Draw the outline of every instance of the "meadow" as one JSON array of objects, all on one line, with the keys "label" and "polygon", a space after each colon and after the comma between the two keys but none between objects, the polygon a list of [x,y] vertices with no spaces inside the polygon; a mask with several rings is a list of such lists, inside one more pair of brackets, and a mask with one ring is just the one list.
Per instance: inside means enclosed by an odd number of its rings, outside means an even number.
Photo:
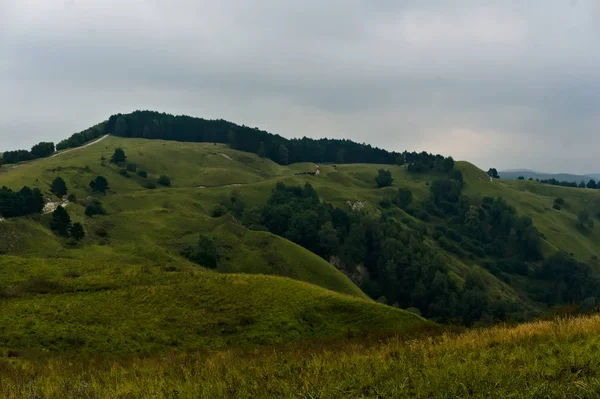
[{"label": "meadow", "polygon": [[596,398],[600,389],[599,347],[600,315],[535,322],[516,326],[502,326],[458,332],[421,329],[405,331],[404,335],[367,337],[317,341],[308,344],[279,346],[250,350],[233,349],[185,353],[175,352],[145,357],[51,357],[31,359],[7,358],[1,360],[0,395],[7,398],[149,398],[395,398],[508,398]]}]

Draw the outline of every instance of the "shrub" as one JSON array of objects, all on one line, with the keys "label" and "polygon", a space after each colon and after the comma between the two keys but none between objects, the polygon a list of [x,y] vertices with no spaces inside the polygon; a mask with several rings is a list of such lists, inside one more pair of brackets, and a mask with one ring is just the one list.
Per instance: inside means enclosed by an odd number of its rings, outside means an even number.
[{"label": "shrub", "polygon": [[72,194],[69,194],[67,198],[69,202],[73,203],[77,201],[77,198],[75,194],[74,193],[70,193]]},{"label": "shrub", "polygon": [[561,210],[561,205],[560,205],[556,203],[553,205],[553,209],[557,210]]},{"label": "shrub", "polygon": [[127,177],[128,175],[128,171],[125,169],[120,169],[119,172],[120,175]]},{"label": "shrub", "polygon": [[560,205],[564,205],[565,203],[564,199],[560,197],[559,197],[554,200],[554,203]]},{"label": "shrub", "polygon": [[108,235],[108,234],[107,230],[103,227],[100,227],[96,229],[95,234],[100,237],[107,237]]},{"label": "shrub", "polygon": [[164,186],[170,186],[171,184],[171,180],[169,176],[165,175],[162,175],[158,178],[157,183]]},{"label": "shrub", "polygon": [[200,234],[199,238],[198,243],[195,247],[191,246],[184,250],[182,254],[190,260],[196,263],[209,268],[216,268],[217,264],[217,251],[214,243],[212,239],[204,235]]},{"label": "shrub", "polygon": [[156,189],[157,185],[156,187],[156,182],[154,181],[148,181],[145,186],[148,189]]},{"label": "shrub", "polygon": [[388,170],[381,169],[378,171],[378,175],[375,179],[378,187],[381,188],[391,186],[393,180],[391,172]]},{"label": "shrub", "polygon": [[60,198],[67,194],[67,187],[65,181],[60,177],[56,177],[53,181],[51,185],[50,191],[58,197]]},{"label": "shrub", "polygon": [[93,203],[86,206],[85,213],[87,216],[92,217],[95,215],[103,215],[106,213],[101,202],[95,199]]},{"label": "shrub", "polygon": [[217,204],[213,209],[211,213],[211,216],[217,218],[223,216],[228,212],[226,207],[220,204]]},{"label": "shrub", "polygon": [[143,170],[141,170],[137,172],[137,174],[138,176],[143,178],[147,178],[147,172]]},{"label": "shrub", "polygon": [[134,172],[134,174],[137,170],[137,165],[135,164],[128,164],[126,168],[128,172]]}]

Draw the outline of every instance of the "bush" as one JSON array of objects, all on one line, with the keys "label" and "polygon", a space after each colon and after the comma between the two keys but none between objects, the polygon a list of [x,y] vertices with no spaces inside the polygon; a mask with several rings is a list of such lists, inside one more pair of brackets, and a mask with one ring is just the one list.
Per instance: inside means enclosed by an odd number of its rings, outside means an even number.
[{"label": "bush", "polygon": [[204,235],[200,234],[197,246],[190,246],[181,253],[190,260],[200,265],[210,268],[216,268],[217,264],[217,251],[214,243],[212,239]]},{"label": "bush", "polygon": [[135,164],[128,164],[127,167],[126,166],[127,171],[135,173],[137,170],[137,165]]},{"label": "bush", "polygon": [[560,205],[556,203],[553,205],[553,209],[557,210],[561,210],[561,205]]},{"label": "bush", "polygon": [[376,180],[377,186],[380,188],[391,186],[393,181],[392,175],[390,171],[388,170],[381,169],[378,171],[378,175],[375,180]]},{"label": "bush", "polygon": [[70,193],[72,194],[69,194],[67,198],[69,202],[73,203],[77,201],[77,198],[75,194],[74,193]]},{"label": "bush", "polygon": [[559,197],[554,200],[554,201],[555,204],[560,205],[564,205],[565,203],[564,199],[560,197]]},{"label": "bush", "polygon": [[222,204],[217,204],[213,209],[211,213],[211,216],[217,218],[223,216],[228,212],[225,206],[221,205]]},{"label": "bush", "polygon": [[156,189],[157,185],[156,187],[156,182],[152,181],[148,181],[145,186],[148,189]]},{"label": "bush", "polygon": [[128,171],[125,169],[120,169],[119,172],[119,174],[123,176],[128,177]]},{"label": "bush", "polygon": [[107,237],[108,235],[108,233],[106,229],[102,227],[100,227],[96,229],[95,234],[100,237]]},{"label": "bush", "polygon": [[137,172],[137,174],[138,176],[143,178],[147,178],[147,172],[143,170],[141,170]]},{"label": "bush", "polygon": [[171,184],[171,180],[169,176],[165,175],[162,175],[158,178],[157,183],[164,186],[170,186]]},{"label": "bush", "polygon": [[85,213],[87,216],[91,217],[95,215],[103,215],[105,214],[105,210],[101,202],[95,199],[93,203],[86,206]]}]

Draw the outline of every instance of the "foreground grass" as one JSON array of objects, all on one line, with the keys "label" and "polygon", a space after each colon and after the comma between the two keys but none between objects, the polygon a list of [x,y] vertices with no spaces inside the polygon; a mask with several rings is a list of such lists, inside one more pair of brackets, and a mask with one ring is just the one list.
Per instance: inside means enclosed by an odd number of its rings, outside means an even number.
[{"label": "foreground grass", "polygon": [[502,326],[456,334],[450,333],[413,339],[398,337],[374,343],[367,340],[331,341],[308,347],[289,346],[246,352],[234,350],[187,354],[177,353],[144,358],[95,358],[84,360],[57,358],[39,360],[5,359],[1,361],[0,394],[7,398],[60,398],[69,397],[92,398],[145,398],[149,397],[190,398],[269,398],[274,397],[331,398],[453,398],[457,397],[534,398],[596,398],[600,390],[600,315],[532,323],[511,327]]}]

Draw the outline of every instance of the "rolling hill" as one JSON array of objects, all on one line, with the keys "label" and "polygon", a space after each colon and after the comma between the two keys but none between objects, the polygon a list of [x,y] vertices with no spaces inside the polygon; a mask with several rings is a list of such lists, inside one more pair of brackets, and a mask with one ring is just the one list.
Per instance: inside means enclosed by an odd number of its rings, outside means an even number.
[{"label": "rolling hill", "polygon": [[[0,392],[8,397],[58,397],[71,396],[122,397],[173,396],[272,397],[291,396],[354,397],[462,395],[489,396],[493,389],[498,398],[515,392],[525,383],[511,372],[520,366],[532,391],[565,398],[596,387],[590,380],[582,380],[579,375],[595,376],[585,362],[591,360],[598,324],[596,317],[475,330],[457,334],[416,314],[455,308],[456,314],[435,319],[453,324],[484,325],[500,320],[513,322],[551,314],[553,306],[572,313],[597,306],[595,298],[544,300],[561,289],[561,277],[548,281],[538,276],[560,250],[572,255],[566,263],[575,270],[591,271],[564,285],[580,288],[600,275],[599,227],[579,222],[581,211],[586,210],[592,219],[600,215],[600,190],[566,188],[527,180],[489,179],[486,173],[466,161],[452,162],[454,175],[459,172],[461,200],[474,206],[482,221],[490,212],[500,212],[514,239],[516,230],[533,223],[542,257],[517,264],[518,270],[491,255],[496,241],[483,252],[470,249],[471,242],[453,220],[464,216],[451,213],[458,205],[431,202],[435,187],[449,175],[433,167],[415,172],[413,161],[398,165],[370,163],[321,163],[317,176],[315,162],[280,163],[218,142],[192,142],[97,135],[86,146],[65,149],[54,156],[1,167],[0,185],[15,190],[28,186],[40,189],[47,202],[60,203],[49,188],[59,175],[67,185],[70,200],[65,208],[74,222],[81,222],[87,235],[80,241],[59,236],[50,229],[53,213],[6,218],[0,223],[0,364],[12,389],[0,383]],[[265,225],[256,226],[251,216],[291,205],[308,206],[294,212],[324,217],[332,225],[347,217],[347,243],[357,234],[360,239],[346,246],[339,256],[320,256],[293,242],[298,237],[288,233],[275,234]],[[407,280],[420,272],[407,300],[420,306],[404,306],[373,288],[371,274],[393,270],[396,263],[404,265]],[[344,256],[365,241],[393,260],[366,271],[364,265],[353,265]],[[198,243],[199,236],[209,237],[219,258],[213,270],[190,261],[184,253]],[[105,176],[110,187],[105,193],[93,192],[88,183],[97,176]],[[383,171],[390,171],[391,185],[379,189],[374,180]],[[412,207],[398,205],[398,190],[410,191]],[[100,202],[106,213],[87,217],[86,207]],[[120,165],[108,161],[119,147],[128,159]],[[285,215],[304,231],[312,231],[293,212]],[[162,174],[170,177],[170,186],[156,184]],[[441,300],[428,297],[444,290],[449,294]],[[331,229],[317,236],[330,243]],[[433,279],[430,287],[424,288],[425,272]],[[402,280],[395,281],[388,293],[400,289]],[[295,156],[307,156],[300,146]],[[239,201],[245,205],[239,213],[235,207]],[[584,360],[571,361],[574,354]],[[557,198],[564,199],[557,210]]]},{"label": "rolling hill", "polygon": [[522,176],[526,179],[532,178],[533,179],[545,180],[550,179],[555,179],[559,181],[576,182],[578,183],[583,180],[587,183],[591,179],[598,179],[598,174],[590,174],[582,175],[563,173],[547,173],[524,169],[514,169],[510,170],[499,171],[500,177],[504,179],[517,179]]}]

